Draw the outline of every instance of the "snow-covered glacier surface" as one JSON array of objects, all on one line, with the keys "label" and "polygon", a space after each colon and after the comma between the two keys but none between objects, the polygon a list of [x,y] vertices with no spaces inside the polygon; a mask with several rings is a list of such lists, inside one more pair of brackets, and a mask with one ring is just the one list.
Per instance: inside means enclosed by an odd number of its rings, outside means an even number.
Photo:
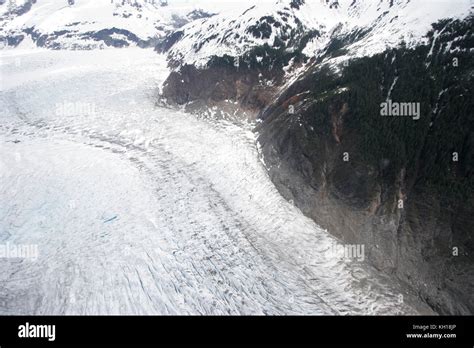
[{"label": "snow-covered glacier surface", "polygon": [[281,197],[271,182],[258,156],[254,134],[247,128],[220,121],[214,121],[155,106],[156,89],[167,75],[165,59],[149,50],[124,49],[97,51],[5,51],[1,52],[0,130],[0,244],[12,246],[35,245],[38,253],[34,258],[0,257],[0,314],[417,314],[429,311],[399,284],[381,277],[362,262],[346,257],[333,247],[340,243]]}]

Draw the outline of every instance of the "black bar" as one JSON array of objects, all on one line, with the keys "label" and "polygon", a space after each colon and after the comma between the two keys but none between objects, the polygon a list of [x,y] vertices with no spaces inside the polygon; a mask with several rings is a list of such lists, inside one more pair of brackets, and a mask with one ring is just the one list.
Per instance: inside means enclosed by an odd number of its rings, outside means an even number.
[{"label": "black bar", "polygon": [[[0,318],[0,347],[5,348],[18,345],[47,346],[78,344],[118,345],[161,344],[184,344],[189,345],[208,344],[284,344],[288,345],[305,344],[316,344],[353,346],[363,344],[386,345],[441,346],[453,347],[457,346],[474,347],[474,316],[444,316],[439,317],[421,316],[404,317],[386,316],[382,317],[364,316],[351,317],[345,316],[330,317],[324,316],[286,317],[217,317],[145,316],[141,317],[131,316],[11,316]],[[46,338],[19,338],[19,327],[27,323],[31,325],[55,325],[55,341],[50,341]],[[435,335],[456,334],[455,338],[441,337],[407,338],[407,334]]]}]

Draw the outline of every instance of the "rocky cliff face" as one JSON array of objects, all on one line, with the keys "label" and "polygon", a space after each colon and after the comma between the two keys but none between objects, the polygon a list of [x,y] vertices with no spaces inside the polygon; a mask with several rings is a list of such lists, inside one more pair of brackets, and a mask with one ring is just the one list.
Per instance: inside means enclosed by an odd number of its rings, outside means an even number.
[{"label": "rocky cliff face", "polygon": [[[245,113],[247,119],[255,120],[259,112],[273,101],[281,86],[284,82],[284,72],[280,66],[275,65],[273,69],[265,69],[266,63],[256,61],[256,52],[249,52],[246,56],[237,58],[226,56],[212,58],[205,68],[198,68],[193,65],[185,65],[170,74],[163,86],[161,97],[165,103],[184,106],[186,110],[194,112],[204,112],[210,109],[217,108],[227,114],[227,118],[237,112],[240,114]],[[274,63],[274,58],[267,57]]]}]

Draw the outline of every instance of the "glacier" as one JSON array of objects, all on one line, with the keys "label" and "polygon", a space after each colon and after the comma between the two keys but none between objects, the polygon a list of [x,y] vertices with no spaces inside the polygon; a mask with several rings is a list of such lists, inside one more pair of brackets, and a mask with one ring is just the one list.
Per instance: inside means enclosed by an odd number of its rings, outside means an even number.
[{"label": "glacier", "polygon": [[383,276],[366,264],[336,251],[342,243],[306,217],[292,204],[282,198],[270,180],[258,150],[252,124],[237,125],[224,120],[213,120],[156,105],[156,93],[168,74],[165,57],[148,49],[129,48],[92,51],[3,50],[0,57],[0,244],[36,245],[39,253],[36,259],[0,258],[0,315],[89,314],[188,314],[265,315],[288,314],[342,315],[351,314],[428,314],[431,310],[402,284]]}]

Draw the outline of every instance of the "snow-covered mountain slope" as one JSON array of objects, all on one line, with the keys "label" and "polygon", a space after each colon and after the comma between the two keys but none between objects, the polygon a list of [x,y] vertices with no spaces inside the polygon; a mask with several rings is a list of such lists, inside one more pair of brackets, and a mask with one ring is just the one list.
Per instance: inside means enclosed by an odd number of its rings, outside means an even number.
[{"label": "snow-covered mountain slope", "polygon": [[[170,52],[170,58],[174,61],[201,66],[206,64],[211,56],[221,56],[226,55],[239,56],[255,47],[267,44],[273,47],[293,47],[305,37],[316,41],[326,38],[329,30],[338,22],[339,10],[320,3],[308,5],[301,1],[283,1],[265,0],[234,13],[230,17],[228,13],[197,21],[182,28],[182,37],[173,47]],[[302,6],[311,7],[304,10]],[[313,20],[317,17],[318,21]]]},{"label": "snow-covered mountain slope", "polygon": [[403,41],[410,47],[414,46],[421,42],[426,42],[425,36],[431,29],[432,24],[443,19],[462,19],[472,14],[473,6],[472,0],[392,0],[370,1],[354,1],[348,7],[349,0],[344,0],[345,9],[348,15],[348,29],[346,33],[362,30],[366,30],[368,34],[356,40],[347,47],[350,55],[361,56],[367,56],[382,52],[387,48],[396,46]]},{"label": "snow-covered mountain slope", "polygon": [[50,48],[96,48],[106,46],[122,47],[137,44],[141,46],[154,44],[155,40],[164,36],[191,21],[223,11],[227,11],[236,6],[235,2],[227,2],[218,6],[211,6],[209,1],[187,1],[173,0],[165,2],[157,0],[22,0],[15,1],[0,1],[0,35],[3,45],[15,46],[33,41],[33,45],[42,46]]},{"label": "snow-covered mountain slope", "polygon": [[95,1],[91,0],[75,1],[72,5],[67,1],[45,1],[25,0],[14,7],[10,6],[8,2],[2,5],[2,36],[7,37],[9,46],[14,46],[20,43],[28,36],[39,46],[55,48],[96,47],[109,43],[115,46],[123,46],[133,42],[151,39],[158,31],[157,26],[161,18],[156,4],[143,3],[137,6],[127,3],[123,5],[121,1]]},{"label": "snow-covered mountain slope", "polygon": [[266,0],[237,12],[222,14],[190,23],[180,30],[180,37],[170,51],[170,58],[177,65],[184,64],[205,65],[212,56],[240,56],[254,47],[267,44],[272,47],[301,52],[307,57],[320,56],[329,49],[345,47],[348,56],[366,56],[381,52],[387,48],[397,46],[401,41],[413,46],[419,43],[430,29],[431,24],[445,18],[463,18],[473,12],[470,0],[348,0]]}]

